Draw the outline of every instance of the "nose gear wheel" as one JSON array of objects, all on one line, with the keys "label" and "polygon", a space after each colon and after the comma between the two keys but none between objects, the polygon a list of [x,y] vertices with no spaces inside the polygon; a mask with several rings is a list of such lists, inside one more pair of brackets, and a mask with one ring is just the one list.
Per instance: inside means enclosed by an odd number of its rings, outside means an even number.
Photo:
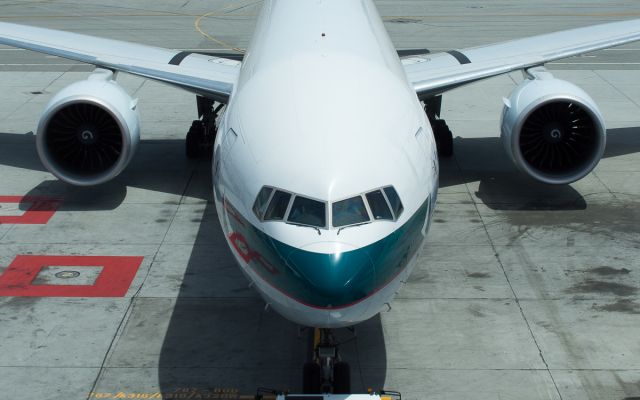
[{"label": "nose gear wheel", "polygon": [[351,393],[351,383],[350,368],[349,364],[341,359],[339,352],[340,343],[338,343],[331,329],[324,329],[316,328],[313,332],[313,359],[303,365],[303,394],[320,394],[324,393],[345,394]]}]

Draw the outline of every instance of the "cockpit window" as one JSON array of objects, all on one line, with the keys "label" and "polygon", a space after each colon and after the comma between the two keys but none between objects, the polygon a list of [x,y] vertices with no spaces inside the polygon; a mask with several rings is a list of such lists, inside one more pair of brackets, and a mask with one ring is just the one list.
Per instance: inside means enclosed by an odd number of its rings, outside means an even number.
[{"label": "cockpit window", "polygon": [[366,194],[366,197],[369,204],[370,209],[375,220],[394,220],[393,215],[386,200],[384,195],[382,194],[381,190],[377,190]]},{"label": "cockpit window", "polygon": [[253,209],[254,212],[259,219],[262,219],[263,216],[268,204],[273,189],[265,186],[261,190],[258,195],[254,204]]},{"label": "cockpit window", "polygon": [[289,204],[292,194],[278,190],[276,190],[268,207],[264,216],[264,220],[283,220]]},{"label": "cockpit window", "polygon": [[296,196],[293,202],[287,221],[293,223],[297,224],[324,228],[326,225],[326,207],[325,203],[300,196]]},{"label": "cockpit window", "polygon": [[362,223],[370,221],[368,213],[363,200],[362,196],[357,196],[352,198],[336,202],[332,204],[333,222],[333,227],[340,227]]},{"label": "cockpit window", "polygon": [[393,187],[387,187],[383,189],[386,195],[390,205],[394,213],[396,219],[399,217],[403,210],[403,206],[398,195],[396,191]]},{"label": "cockpit window", "polygon": [[[396,221],[402,213],[404,208],[396,190],[391,186],[384,187],[360,194],[344,200],[336,201],[328,208],[329,203],[309,198],[269,186],[263,186],[257,195],[252,210],[261,221],[285,221],[292,224],[324,229],[348,227],[379,220]],[[331,219],[331,225],[327,221]]]}]

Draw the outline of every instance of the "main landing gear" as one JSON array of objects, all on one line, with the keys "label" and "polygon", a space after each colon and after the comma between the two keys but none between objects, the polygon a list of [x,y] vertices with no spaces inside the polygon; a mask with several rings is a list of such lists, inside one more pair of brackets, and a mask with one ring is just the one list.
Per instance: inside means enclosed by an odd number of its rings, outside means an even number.
[{"label": "main landing gear", "polygon": [[303,370],[303,394],[320,394],[324,393],[347,394],[351,393],[351,387],[350,366],[340,358],[339,351],[339,345],[330,329],[325,329],[315,328],[313,338],[313,357],[312,361],[305,363]]},{"label": "main landing gear", "polygon": [[186,137],[186,154],[187,158],[192,159],[211,156],[217,130],[216,122],[218,117],[222,112],[224,108],[225,104],[216,104],[213,100],[199,96],[197,96],[198,115],[200,119],[193,121]]},{"label": "main landing gear", "polygon": [[451,157],[453,154],[453,135],[445,120],[440,118],[442,100],[442,96],[436,96],[423,101],[425,113],[426,113],[431,124],[433,131],[439,156],[444,157]]}]

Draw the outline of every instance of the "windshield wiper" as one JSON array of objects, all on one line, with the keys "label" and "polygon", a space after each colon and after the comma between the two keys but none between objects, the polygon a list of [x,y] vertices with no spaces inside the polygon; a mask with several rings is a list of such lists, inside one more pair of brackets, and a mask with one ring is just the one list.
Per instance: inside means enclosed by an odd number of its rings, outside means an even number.
[{"label": "windshield wiper", "polygon": [[339,228],[337,234],[338,236],[342,230],[348,228],[360,226],[368,224],[372,223],[370,222],[372,221],[368,221],[360,223],[344,226]]},{"label": "windshield wiper", "polygon": [[315,226],[302,224],[286,221],[286,224],[292,225],[300,227],[303,227],[315,229],[319,235],[321,235],[321,231],[320,228]]}]

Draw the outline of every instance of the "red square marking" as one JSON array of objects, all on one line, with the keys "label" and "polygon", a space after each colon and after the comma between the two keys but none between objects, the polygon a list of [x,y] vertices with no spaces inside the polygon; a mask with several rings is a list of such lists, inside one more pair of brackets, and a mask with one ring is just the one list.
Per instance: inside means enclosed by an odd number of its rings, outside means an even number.
[{"label": "red square marking", "polygon": [[53,198],[33,196],[0,196],[0,203],[15,203],[22,204],[27,203],[31,205],[23,215],[15,216],[4,216],[0,215],[0,224],[47,224],[48,222],[55,213],[62,202],[62,200],[57,198]]},{"label": "red square marking", "polygon": [[[124,297],[131,284],[144,257],[104,256],[44,256],[18,255],[0,277],[0,296],[45,297]],[[37,285],[31,284],[44,266],[104,267],[93,285]]]}]

